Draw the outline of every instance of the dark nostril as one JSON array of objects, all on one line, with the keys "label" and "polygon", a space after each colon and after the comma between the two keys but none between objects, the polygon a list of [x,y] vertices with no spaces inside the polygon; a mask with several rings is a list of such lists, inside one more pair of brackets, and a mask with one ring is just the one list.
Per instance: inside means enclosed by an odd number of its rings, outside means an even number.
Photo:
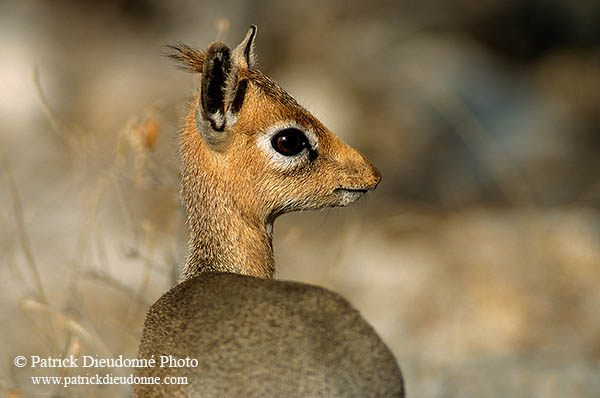
[{"label": "dark nostril", "polygon": [[371,189],[374,190],[379,184],[382,178],[382,176],[378,169],[375,166],[371,165],[372,167],[374,181],[373,185]]}]

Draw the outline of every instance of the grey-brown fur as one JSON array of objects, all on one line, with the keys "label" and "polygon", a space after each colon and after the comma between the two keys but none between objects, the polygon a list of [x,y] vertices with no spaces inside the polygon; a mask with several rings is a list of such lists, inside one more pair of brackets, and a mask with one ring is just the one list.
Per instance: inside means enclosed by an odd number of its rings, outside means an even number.
[{"label": "grey-brown fur", "polygon": [[[401,397],[403,389],[400,371],[393,356],[375,332],[352,306],[340,296],[322,288],[299,283],[268,280],[227,273],[207,273],[180,284],[161,297],[148,313],[145,325],[146,332],[140,346],[139,357],[167,355],[184,358],[188,356],[199,360],[198,368],[158,369],[151,374],[158,376],[187,376],[189,384],[181,386],[138,386],[135,391],[138,396],[151,397],[178,397],[182,396],[219,397]],[[137,372],[141,375],[150,372]]]},{"label": "grey-brown fur", "polygon": [[[186,208],[190,233],[189,251],[182,282],[161,297],[148,311],[138,357],[159,359],[162,355],[198,359],[198,367],[149,367],[136,369],[136,377],[187,377],[187,385],[134,385],[135,397],[402,397],[404,393],[401,372],[391,352],[371,327],[347,301],[335,293],[310,285],[272,280],[274,265],[271,234],[275,218],[285,212],[349,205],[367,191],[375,188],[380,180],[380,173],[364,156],[341,141],[274,82],[255,68],[252,50],[257,28],[252,27],[241,44],[232,52],[223,43],[214,43],[204,52],[177,45],[174,58],[184,63],[187,69],[202,73],[201,91],[196,97],[189,112],[181,138],[182,172],[182,199]],[[319,143],[307,154],[293,158],[275,154],[270,134],[285,131],[290,122]]]}]

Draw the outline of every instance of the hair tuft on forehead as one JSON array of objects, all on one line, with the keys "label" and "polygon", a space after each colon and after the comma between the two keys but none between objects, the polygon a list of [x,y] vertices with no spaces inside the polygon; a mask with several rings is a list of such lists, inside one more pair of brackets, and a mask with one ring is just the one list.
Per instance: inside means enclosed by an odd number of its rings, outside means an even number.
[{"label": "hair tuft on forehead", "polygon": [[180,67],[185,70],[192,72],[202,73],[205,57],[205,52],[203,51],[194,49],[182,43],[175,43],[177,44],[167,46],[168,50],[165,54],[165,56],[178,62]]}]

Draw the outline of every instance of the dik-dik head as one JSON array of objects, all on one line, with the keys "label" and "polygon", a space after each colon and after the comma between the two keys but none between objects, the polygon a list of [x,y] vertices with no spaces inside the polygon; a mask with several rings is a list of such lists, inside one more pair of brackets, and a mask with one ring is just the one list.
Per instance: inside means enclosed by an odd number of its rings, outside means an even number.
[{"label": "dik-dik head", "polygon": [[[272,274],[272,251],[270,242],[273,220],[284,212],[348,205],[356,201],[366,192],[375,188],[380,180],[380,173],[364,156],[340,140],[274,82],[257,69],[253,49],[257,27],[252,26],[243,41],[233,51],[222,43],[212,43],[204,53],[185,46],[175,46],[176,54],[171,56],[184,64],[186,69],[201,73],[200,89],[188,114],[181,144],[183,163],[182,197],[187,209],[190,228],[190,255],[185,275],[193,273],[199,263],[204,268],[268,276]],[[247,269],[264,262],[266,271],[253,272]]]},{"label": "dik-dik head", "polygon": [[[184,163],[184,201],[193,200],[194,191],[205,189],[198,184],[216,185],[217,191],[211,193],[240,208],[247,217],[269,220],[280,214],[291,211],[348,205],[359,199],[366,191],[374,189],[380,180],[380,173],[363,155],[343,142],[274,82],[257,69],[253,49],[257,28],[252,26],[243,41],[232,51],[223,43],[212,43],[204,53],[184,46],[174,47],[179,52],[173,57],[185,63],[187,68],[202,73],[200,91],[193,105],[182,140],[182,152]],[[187,203],[189,209],[194,203]]]}]

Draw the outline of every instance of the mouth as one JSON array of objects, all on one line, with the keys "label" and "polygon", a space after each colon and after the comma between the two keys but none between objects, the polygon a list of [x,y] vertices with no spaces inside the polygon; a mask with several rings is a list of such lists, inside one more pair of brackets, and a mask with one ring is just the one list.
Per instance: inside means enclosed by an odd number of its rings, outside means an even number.
[{"label": "mouth", "polygon": [[355,202],[369,190],[365,188],[338,188],[333,191],[338,196],[338,206],[347,206]]},{"label": "mouth", "polygon": [[363,194],[367,192],[369,190],[366,188],[352,188],[342,187],[334,190],[334,192],[350,192]]}]

